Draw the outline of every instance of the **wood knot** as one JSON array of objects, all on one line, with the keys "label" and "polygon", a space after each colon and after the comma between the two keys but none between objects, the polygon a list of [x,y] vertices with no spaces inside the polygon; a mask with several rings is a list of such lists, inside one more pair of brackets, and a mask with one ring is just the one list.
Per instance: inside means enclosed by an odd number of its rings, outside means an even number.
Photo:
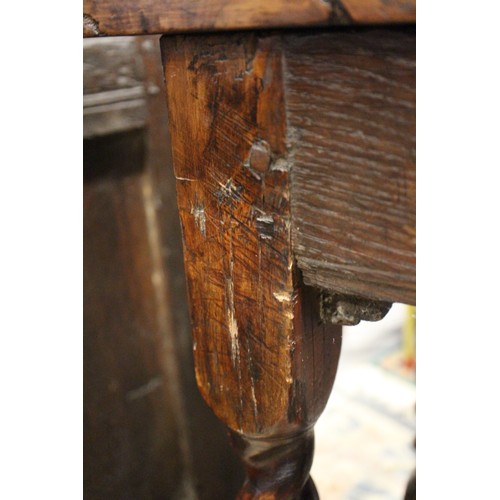
[{"label": "wood knot", "polygon": [[326,291],[322,291],[320,298],[320,315],[322,322],[350,326],[357,325],[361,320],[368,321],[378,321],[385,317],[385,316],[390,309],[392,304],[388,302],[377,301],[353,296],[338,294],[332,294]]}]

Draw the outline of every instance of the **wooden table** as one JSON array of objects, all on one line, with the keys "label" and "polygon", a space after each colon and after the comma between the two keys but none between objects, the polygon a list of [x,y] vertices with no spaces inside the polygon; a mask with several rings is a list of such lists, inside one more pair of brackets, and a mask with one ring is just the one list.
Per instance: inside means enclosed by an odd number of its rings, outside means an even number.
[{"label": "wooden table", "polygon": [[200,391],[219,419],[229,427],[233,444],[245,464],[247,476],[238,498],[284,499],[318,497],[309,474],[313,453],[313,428],[326,403],[335,378],[342,340],[341,325],[383,318],[393,302],[415,304],[415,1],[339,0],[234,0],[186,1],[177,0],[84,0],[84,37],[164,33],[161,42],[168,111],[192,323],[196,377]]}]

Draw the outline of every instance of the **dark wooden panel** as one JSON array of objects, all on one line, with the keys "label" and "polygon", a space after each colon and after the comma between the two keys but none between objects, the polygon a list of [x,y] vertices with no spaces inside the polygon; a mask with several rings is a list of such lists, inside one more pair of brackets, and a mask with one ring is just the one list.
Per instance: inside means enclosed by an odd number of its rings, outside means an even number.
[{"label": "dark wooden panel", "polygon": [[291,146],[289,159],[292,165],[292,205],[294,249],[306,283],[340,292],[382,300],[415,303],[415,33],[413,28],[383,30],[364,29],[353,32],[345,31],[319,34],[287,35],[286,42],[288,135]]},{"label": "dark wooden panel", "polygon": [[232,30],[256,28],[362,23],[391,23],[414,22],[416,13],[415,0],[252,0],[120,0],[83,0],[83,36],[93,36],[164,33],[177,33],[197,31]]},{"label": "dark wooden panel", "polygon": [[[182,261],[181,235],[175,200],[175,179],[171,170],[170,148],[163,83],[158,37],[141,37],[132,39],[92,40],[92,67],[86,66],[85,87],[91,96],[111,94],[116,87],[135,88],[139,85],[145,88],[143,128],[103,135],[84,141],[84,495],[87,500],[116,499],[157,499],[200,498],[211,500],[234,497],[242,479],[242,468],[237,462],[227,440],[226,430],[207,407],[197,389],[193,368],[191,334]],[[119,75],[128,77],[119,81]]]},{"label": "dark wooden panel", "polygon": [[84,40],[83,49],[83,128],[84,138],[94,137],[141,128],[145,128],[147,117],[146,93],[148,89],[143,85],[144,73],[143,62],[136,41],[133,37],[122,37],[113,39]]},{"label": "dark wooden panel", "polygon": [[[112,136],[105,141],[85,141],[85,170],[91,172],[84,185],[84,486],[86,499],[111,498],[174,498],[183,469],[182,456],[178,434],[178,418],[165,349],[165,324],[168,312],[159,305],[158,290],[151,278],[158,270],[148,243],[148,223],[143,193],[141,168],[144,164],[143,131]],[[115,170],[120,157],[125,157],[124,173]],[[110,161],[116,163],[113,169],[105,163]],[[100,154],[105,147],[109,155]]]}]

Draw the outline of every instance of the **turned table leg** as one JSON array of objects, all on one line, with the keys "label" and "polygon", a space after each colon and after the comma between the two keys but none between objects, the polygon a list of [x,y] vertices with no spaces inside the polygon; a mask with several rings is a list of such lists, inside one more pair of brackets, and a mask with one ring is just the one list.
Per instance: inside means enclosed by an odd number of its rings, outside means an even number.
[{"label": "turned table leg", "polygon": [[193,332],[196,377],[202,395],[218,417],[230,430],[233,444],[245,464],[247,476],[239,495],[241,499],[273,499],[318,498],[309,474],[314,448],[313,426],[326,405],[336,373],[341,344],[341,327],[322,321],[320,317],[321,292],[303,285],[291,247],[289,172],[280,43],[278,38],[247,33],[219,36],[162,37],[161,43],[166,84],[174,167],[177,183],[178,203],[183,233],[185,261]]}]

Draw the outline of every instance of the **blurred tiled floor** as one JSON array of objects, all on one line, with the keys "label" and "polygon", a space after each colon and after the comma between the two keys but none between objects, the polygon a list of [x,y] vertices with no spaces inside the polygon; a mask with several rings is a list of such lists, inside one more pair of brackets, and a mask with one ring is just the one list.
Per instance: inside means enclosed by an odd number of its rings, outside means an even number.
[{"label": "blurred tiled floor", "polygon": [[333,391],[327,406],[315,428],[316,441],[315,456],[311,474],[317,487],[321,500],[402,500],[407,482],[415,466],[415,452],[413,445],[415,434],[415,390],[414,371],[402,368],[401,361],[402,326],[406,312],[405,307],[396,303],[383,321],[376,323],[363,323],[357,326],[344,329],[342,354]]}]

